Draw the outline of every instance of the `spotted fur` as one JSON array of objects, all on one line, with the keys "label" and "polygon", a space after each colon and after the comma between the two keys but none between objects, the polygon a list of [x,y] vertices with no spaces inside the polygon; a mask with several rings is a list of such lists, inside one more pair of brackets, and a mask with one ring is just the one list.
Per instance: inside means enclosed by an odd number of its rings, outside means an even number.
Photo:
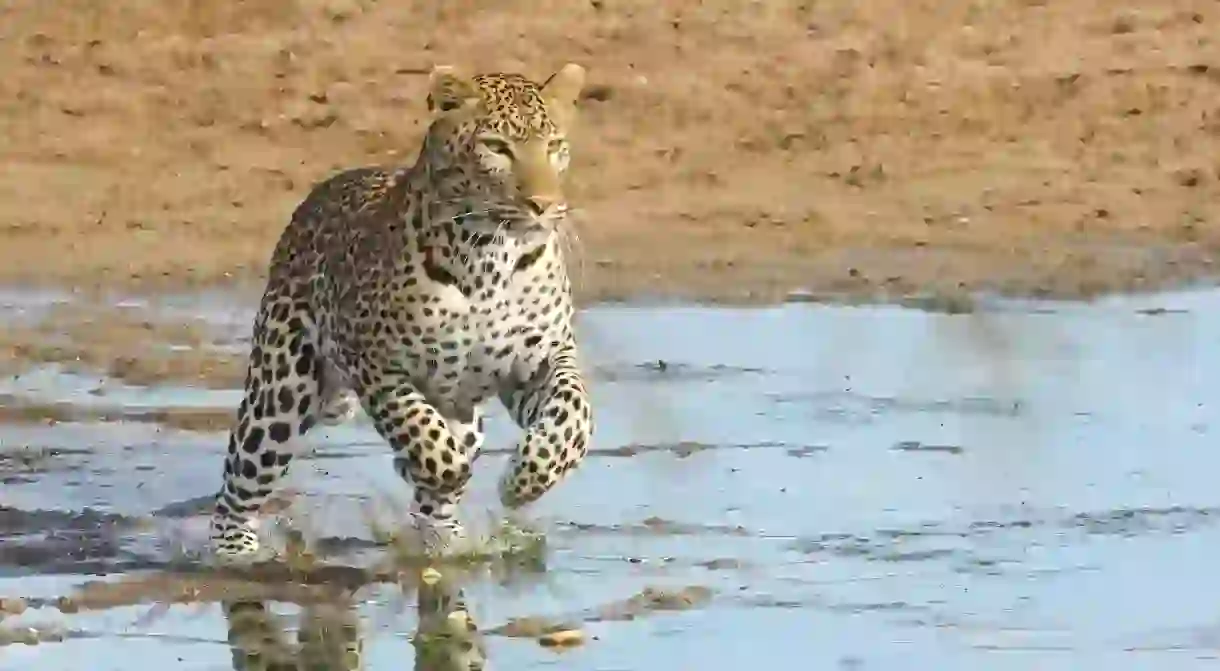
[{"label": "spotted fur", "polygon": [[593,428],[592,411],[578,364],[570,285],[561,243],[568,208],[561,184],[569,163],[568,134],[574,124],[585,71],[570,63],[541,85],[517,74],[494,73],[469,77],[442,66],[432,71],[428,101],[432,119],[416,162],[410,167],[350,169],[317,184],[295,211],[273,253],[267,283],[255,321],[245,389],[229,439],[222,486],[216,500],[211,536],[219,557],[251,557],[260,552],[254,519],[288,470],[302,436],[318,423],[332,425],[348,420],[362,406],[393,451],[395,470],[415,489],[412,511],[434,550],[443,550],[462,530],[453,517],[483,442],[482,405],[497,396],[525,433],[498,487],[503,505],[513,509],[535,501],[562,480],[584,458]]},{"label": "spotted fur", "polygon": [[[234,671],[300,671],[304,670],[361,671],[366,668],[364,643],[359,616],[351,599],[341,599],[337,601],[306,604],[302,607],[294,643],[281,620],[261,601],[222,601]],[[418,619],[412,642],[415,648],[413,669],[417,671],[481,671],[487,667],[487,653],[484,636],[471,614],[461,588],[446,578],[432,585],[420,581],[416,600]]]}]

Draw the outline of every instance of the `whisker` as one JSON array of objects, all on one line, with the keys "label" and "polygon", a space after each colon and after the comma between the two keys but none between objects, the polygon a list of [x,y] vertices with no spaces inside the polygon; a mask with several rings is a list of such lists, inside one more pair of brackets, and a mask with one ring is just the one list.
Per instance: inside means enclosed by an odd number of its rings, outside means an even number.
[{"label": "whisker", "polygon": [[510,220],[502,218],[494,231],[492,235],[493,243],[498,244],[505,244],[507,241],[507,230]]},{"label": "whisker", "polygon": [[453,223],[458,223],[458,220],[465,217],[477,217],[492,213],[492,209],[488,209],[471,211],[456,214],[434,223],[438,225],[443,225]]},{"label": "whisker", "polygon": [[[576,269],[575,276],[571,278],[576,287],[582,287],[587,280],[587,273],[585,248],[577,227],[568,222],[568,225],[560,226],[560,241],[563,247],[563,253],[569,264],[574,256],[576,261]],[[565,219],[569,217],[573,220],[578,220],[583,211],[570,207],[565,210]]]}]

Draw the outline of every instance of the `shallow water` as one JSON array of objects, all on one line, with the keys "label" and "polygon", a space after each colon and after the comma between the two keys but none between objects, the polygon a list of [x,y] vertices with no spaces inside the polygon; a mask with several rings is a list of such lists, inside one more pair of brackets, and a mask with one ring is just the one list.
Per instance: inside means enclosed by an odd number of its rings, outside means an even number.
[{"label": "shallow water", "polygon": [[[581,469],[529,513],[547,538],[546,567],[497,579],[474,575],[463,584],[474,618],[484,630],[527,615],[581,622],[591,641],[560,654],[526,639],[493,634],[486,641],[490,669],[740,668],[745,665],[858,669],[1195,669],[1214,665],[1220,643],[1220,610],[1211,596],[1220,583],[1212,566],[1220,547],[1216,401],[1220,393],[1220,291],[1109,299],[1092,304],[985,301],[973,314],[938,314],[894,307],[837,307],[800,304],[751,309],[604,306],[588,309],[580,318],[600,421],[595,449]],[[223,436],[129,422],[0,426],[0,595],[50,600],[101,574],[112,581],[177,565],[176,547],[202,544],[205,503],[219,481]],[[71,615],[36,607],[2,624],[56,623],[71,635],[63,642],[0,647],[0,669],[94,669],[233,669],[226,622],[215,603],[173,606],[148,619],[149,603]],[[389,469],[387,452],[363,417],[350,426],[315,432],[289,480],[312,535],[354,557],[370,547],[362,508],[386,495],[405,502],[406,492]],[[0,383],[0,394],[108,408],[233,407],[238,391],[135,387],[49,369]],[[414,654],[415,604],[376,585],[356,594],[368,669],[401,668]],[[475,519],[494,506],[494,483],[516,432],[497,410],[466,510]],[[210,295],[162,306],[176,314],[205,314],[241,338],[251,307]],[[624,611],[614,605],[646,589],[694,588],[689,603]],[[275,602],[292,628],[298,608]],[[4,293],[10,306],[33,307]]]}]

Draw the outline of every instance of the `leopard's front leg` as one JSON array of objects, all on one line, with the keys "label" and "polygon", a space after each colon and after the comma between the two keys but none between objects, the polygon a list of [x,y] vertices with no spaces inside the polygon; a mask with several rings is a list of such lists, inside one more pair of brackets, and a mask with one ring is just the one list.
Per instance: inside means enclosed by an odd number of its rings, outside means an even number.
[{"label": "leopard's front leg", "polygon": [[[368,376],[373,382],[360,390],[362,402],[376,429],[394,451],[394,466],[399,475],[414,487],[414,500],[410,511],[419,530],[424,533],[425,549],[430,553],[446,553],[465,537],[465,531],[454,517],[471,475],[471,445],[482,436],[472,436],[472,430],[458,421],[453,426],[405,374],[382,371]],[[460,442],[453,429],[460,427]]]},{"label": "leopard's front leg", "polygon": [[502,391],[501,399],[513,418],[526,432],[499,483],[500,498],[506,508],[515,509],[536,501],[580,464],[587,452],[593,429],[592,408],[578,364],[575,343],[571,339],[557,345],[537,369],[515,381]]}]

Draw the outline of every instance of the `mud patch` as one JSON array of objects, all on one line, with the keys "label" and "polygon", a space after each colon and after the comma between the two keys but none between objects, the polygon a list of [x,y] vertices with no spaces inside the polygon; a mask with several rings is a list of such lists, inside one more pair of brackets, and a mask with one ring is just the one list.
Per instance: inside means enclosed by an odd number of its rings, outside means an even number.
[{"label": "mud patch", "polygon": [[714,594],[712,590],[704,586],[695,585],[675,589],[648,587],[637,594],[617,602],[602,605],[579,614],[570,615],[563,619],[547,619],[534,617],[516,618],[495,629],[489,630],[490,634],[519,638],[538,638],[550,633],[574,628],[577,622],[590,623],[634,620],[655,613],[690,610],[703,607],[710,603]]},{"label": "mud patch", "polygon": [[772,398],[777,405],[797,408],[814,414],[822,421],[849,424],[866,424],[878,421],[887,414],[898,413],[921,415],[945,414],[1002,417],[1016,417],[1022,412],[1022,401],[981,397],[968,397],[957,399],[924,399],[875,396],[848,391],[827,391],[800,395],[776,395]]},{"label": "mud patch", "polygon": [[633,457],[646,454],[667,453],[682,458],[709,451],[722,450],[760,450],[783,449],[791,453],[806,453],[810,454],[827,448],[809,447],[795,447],[780,443],[726,444],[712,444],[693,441],[684,441],[672,444],[630,444],[613,448],[594,450],[590,456],[609,457]]},{"label": "mud patch", "polygon": [[702,365],[674,361],[658,360],[656,361],[630,365],[604,366],[596,366],[591,369],[595,379],[611,382],[638,382],[657,383],[672,382],[676,383],[707,382],[729,379],[739,376],[766,375],[768,371],[758,368],[735,366],[722,364]]},{"label": "mud patch", "polygon": [[73,449],[25,445],[23,446],[7,446],[0,450],[0,484],[34,483],[38,481],[41,476],[52,470],[68,470],[80,467],[80,462],[91,453],[87,450],[73,450]]},{"label": "mud patch", "polygon": [[[1096,536],[1138,537],[1192,532],[1220,524],[1220,509],[1208,508],[1168,507],[1163,508],[1123,509],[1010,520],[979,520],[960,526],[932,523],[904,529],[879,529],[870,535],[828,534],[813,538],[800,539],[792,543],[791,549],[810,556],[827,555],[886,563],[940,563],[950,559],[961,571],[979,571],[995,574],[1008,568],[1020,570],[1024,560],[1021,542],[1036,543],[1051,536],[1061,539],[1074,535],[1082,540]],[[997,546],[990,554],[978,548],[986,545],[989,537],[1005,538],[1004,546]]]},{"label": "mud patch", "polygon": [[185,431],[210,432],[227,430],[233,421],[234,408],[189,408],[131,409],[82,406],[70,402],[48,403],[32,402],[24,398],[10,394],[0,394],[0,423],[31,423],[52,425],[62,422],[84,423],[133,422],[149,423]]},{"label": "mud patch", "polygon": [[147,561],[131,552],[132,536],[144,528],[138,520],[91,510],[76,512],[44,511],[24,511],[0,505],[0,579],[21,575],[59,573],[107,573],[165,566],[162,562]]},{"label": "mud patch", "polygon": [[174,316],[173,320],[144,308],[84,302],[73,302],[51,306],[32,324],[14,324],[0,331],[0,373],[15,374],[43,364],[58,364],[70,372],[95,374],[137,385],[156,384],[171,380],[224,388],[240,385],[243,379],[245,360],[244,346],[229,339],[228,335],[201,317]]},{"label": "mud patch", "polygon": [[964,453],[964,449],[960,446],[943,444],[928,444],[918,441],[900,441],[894,445],[891,449],[902,452],[914,452],[939,453],[957,455]]},{"label": "mud patch", "polygon": [[657,517],[651,517],[636,524],[604,525],[570,522],[564,523],[561,528],[586,534],[642,535],[651,536],[697,536],[714,535],[747,536],[752,534],[744,527],[734,527],[718,525],[695,525],[682,523]]}]

